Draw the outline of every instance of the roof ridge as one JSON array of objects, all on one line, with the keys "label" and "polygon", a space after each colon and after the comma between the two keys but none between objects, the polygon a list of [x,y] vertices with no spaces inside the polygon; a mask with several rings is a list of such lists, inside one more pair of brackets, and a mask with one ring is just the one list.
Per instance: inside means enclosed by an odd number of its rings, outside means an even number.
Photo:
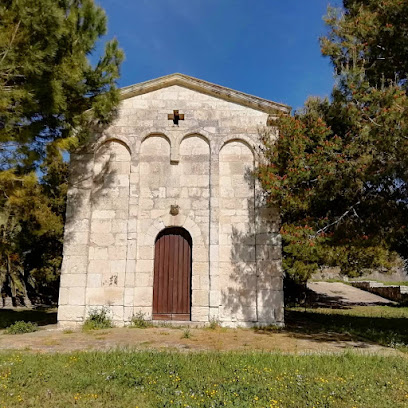
[{"label": "roof ridge", "polygon": [[240,104],[269,113],[276,113],[280,112],[287,113],[291,112],[291,107],[284,104],[275,102],[213,83],[180,73],[175,73],[121,88],[121,99],[125,99],[150,92],[159,89],[175,85],[179,85],[191,89],[216,97]]}]

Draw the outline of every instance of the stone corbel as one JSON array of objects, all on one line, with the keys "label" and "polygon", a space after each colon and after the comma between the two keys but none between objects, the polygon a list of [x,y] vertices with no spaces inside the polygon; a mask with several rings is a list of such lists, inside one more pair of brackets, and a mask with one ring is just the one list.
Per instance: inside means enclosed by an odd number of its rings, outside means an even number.
[{"label": "stone corbel", "polygon": [[180,160],[179,146],[179,142],[178,141],[174,141],[176,142],[171,146],[170,155],[170,160],[171,164],[178,164]]},{"label": "stone corbel", "polygon": [[170,163],[174,165],[178,164],[180,160],[180,146],[182,137],[181,133],[175,130],[171,131],[171,138],[170,159]]}]

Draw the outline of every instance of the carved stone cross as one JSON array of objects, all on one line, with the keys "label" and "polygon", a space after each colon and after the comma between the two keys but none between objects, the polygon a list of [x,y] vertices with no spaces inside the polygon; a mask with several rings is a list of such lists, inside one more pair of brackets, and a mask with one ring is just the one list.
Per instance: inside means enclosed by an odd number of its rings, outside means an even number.
[{"label": "carved stone cross", "polygon": [[184,114],[179,114],[179,110],[175,110],[174,109],[173,114],[168,114],[168,120],[173,120],[173,123],[176,125],[178,125],[179,120],[184,120]]}]

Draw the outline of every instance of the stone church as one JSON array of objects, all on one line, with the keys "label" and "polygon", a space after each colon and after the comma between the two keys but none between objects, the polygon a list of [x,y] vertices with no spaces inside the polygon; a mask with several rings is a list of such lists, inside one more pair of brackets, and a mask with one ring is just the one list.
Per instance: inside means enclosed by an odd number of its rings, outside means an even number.
[{"label": "stone church", "polygon": [[72,155],[59,300],[58,319],[63,326],[81,324],[91,309],[107,307],[116,325],[128,324],[134,314],[141,312],[149,319],[160,321],[188,321],[202,325],[215,320],[228,327],[274,324],[283,325],[283,280],[281,262],[281,245],[277,211],[263,206],[260,192],[252,174],[258,160],[259,130],[272,125],[278,112],[289,113],[289,107],[181,74],[167,76],[123,88],[117,120],[102,134],[98,134],[82,151]]}]

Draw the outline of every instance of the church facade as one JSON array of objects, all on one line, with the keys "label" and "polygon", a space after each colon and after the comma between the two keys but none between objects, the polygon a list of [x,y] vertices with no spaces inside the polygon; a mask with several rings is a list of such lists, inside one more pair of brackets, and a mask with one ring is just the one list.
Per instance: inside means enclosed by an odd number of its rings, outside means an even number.
[{"label": "church facade", "polygon": [[262,205],[261,193],[252,173],[258,161],[257,150],[260,128],[273,125],[273,120],[279,112],[288,113],[289,107],[180,74],[173,74],[122,89],[118,116],[114,123],[80,152],[72,155],[68,197],[58,313],[58,322],[64,326],[82,324],[90,309],[107,307],[117,325],[128,324],[134,314],[142,312],[147,320],[188,321],[204,324],[214,320],[231,327],[272,324],[283,325],[283,280],[278,212]]}]

